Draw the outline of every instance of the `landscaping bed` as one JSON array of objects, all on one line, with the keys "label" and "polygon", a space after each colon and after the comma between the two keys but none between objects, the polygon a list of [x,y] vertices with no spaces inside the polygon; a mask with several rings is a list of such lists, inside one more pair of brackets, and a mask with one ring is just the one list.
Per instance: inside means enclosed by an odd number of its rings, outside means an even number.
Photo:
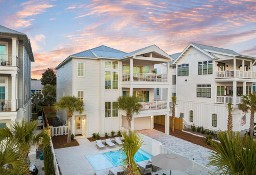
[{"label": "landscaping bed", "polygon": [[103,137],[101,137],[99,133],[93,133],[93,136],[87,139],[90,141],[91,142],[98,140],[102,140],[109,139],[117,137],[121,137],[122,135],[121,136],[121,131],[116,132],[112,131],[111,133],[105,133],[105,136]]},{"label": "landscaping bed", "polygon": [[61,136],[53,136],[52,139],[53,145],[55,149],[62,148],[77,146],[79,146],[79,144],[76,139],[71,140],[71,142],[69,143],[67,143],[67,135],[63,135]]}]

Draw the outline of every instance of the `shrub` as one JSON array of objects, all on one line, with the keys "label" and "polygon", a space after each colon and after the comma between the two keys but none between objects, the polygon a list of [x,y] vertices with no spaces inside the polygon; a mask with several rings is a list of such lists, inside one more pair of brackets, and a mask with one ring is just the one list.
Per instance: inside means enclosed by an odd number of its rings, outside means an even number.
[{"label": "shrub", "polygon": [[44,163],[44,168],[45,174],[50,175],[54,175],[54,171],[53,156],[50,144],[50,139],[48,135],[45,135],[43,139],[43,147]]},{"label": "shrub", "polygon": [[196,131],[199,132],[201,131],[201,127],[197,126],[199,127],[196,127]]},{"label": "shrub", "polygon": [[192,131],[196,131],[196,129],[195,125],[191,125],[191,127]]},{"label": "shrub", "polygon": [[204,134],[205,134],[205,130],[202,126],[201,128],[201,133]]},{"label": "shrub", "polygon": [[92,138],[96,139],[96,133],[93,133],[92,136]]},{"label": "shrub", "polygon": [[122,136],[120,129],[117,133],[117,136],[120,137]]},{"label": "shrub", "polygon": [[109,136],[107,132],[105,134],[105,138],[108,138]]},{"label": "shrub", "polygon": [[111,131],[111,136],[114,137],[115,133],[115,131]]},{"label": "shrub", "polygon": [[97,132],[96,137],[97,140],[100,139],[100,134],[98,133]]},{"label": "shrub", "polygon": [[212,135],[207,135],[206,137],[206,141],[207,145],[211,145],[212,139],[213,139]]},{"label": "shrub", "polygon": [[71,140],[74,140],[74,134],[71,134]]}]

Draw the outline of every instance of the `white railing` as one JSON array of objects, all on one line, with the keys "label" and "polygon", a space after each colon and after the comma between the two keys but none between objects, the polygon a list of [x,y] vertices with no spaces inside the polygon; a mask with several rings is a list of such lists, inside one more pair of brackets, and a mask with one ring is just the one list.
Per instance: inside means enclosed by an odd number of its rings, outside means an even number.
[{"label": "white railing", "polygon": [[[219,71],[217,72],[216,73],[216,77],[219,78],[256,78],[256,72],[248,71]],[[236,72],[236,77],[235,75]]]},{"label": "white railing", "polygon": [[153,102],[140,102],[141,106],[142,104],[142,109],[141,109],[142,111],[151,110],[158,110],[167,109],[167,101],[155,101]]},{"label": "white railing", "polygon": [[236,99],[235,103],[233,100],[233,97],[231,96],[217,96],[216,99],[216,103],[220,103],[227,104],[229,103],[238,104],[241,102],[241,97],[237,96]]},{"label": "white railing", "polygon": [[51,149],[53,156],[53,161],[55,173],[55,175],[60,175],[59,167],[55,153],[54,148],[52,143],[52,139],[50,137],[50,143]]},{"label": "white railing", "polygon": [[[205,166],[197,163],[197,162],[191,160],[193,165],[187,169],[184,173],[188,174],[189,175],[205,175],[214,174],[213,170],[211,168],[214,168],[212,167],[210,168]],[[161,146],[161,153],[164,154],[178,154],[176,153],[170,149],[162,145]]]},{"label": "white railing", "polygon": [[0,103],[0,112],[10,112],[11,110],[11,105],[12,101],[5,100],[1,100]]},{"label": "white railing", "polygon": [[52,136],[67,135],[68,133],[68,126],[62,126],[54,127],[50,126],[51,132],[51,136]]},{"label": "white railing", "polygon": [[[133,81],[151,82],[167,82],[167,74],[163,74],[147,73],[141,73],[137,74],[133,74]],[[122,81],[130,81],[130,74],[123,74],[122,79]]]}]

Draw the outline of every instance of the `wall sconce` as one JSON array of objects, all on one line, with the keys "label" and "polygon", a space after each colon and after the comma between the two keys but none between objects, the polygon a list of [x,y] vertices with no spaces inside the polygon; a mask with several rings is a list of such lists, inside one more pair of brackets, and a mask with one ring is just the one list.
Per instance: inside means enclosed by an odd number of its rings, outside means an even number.
[{"label": "wall sconce", "polygon": [[187,82],[187,79],[184,80]]},{"label": "wall sconce", "polygon": [[228,65],[225,66],[228,67]]}]

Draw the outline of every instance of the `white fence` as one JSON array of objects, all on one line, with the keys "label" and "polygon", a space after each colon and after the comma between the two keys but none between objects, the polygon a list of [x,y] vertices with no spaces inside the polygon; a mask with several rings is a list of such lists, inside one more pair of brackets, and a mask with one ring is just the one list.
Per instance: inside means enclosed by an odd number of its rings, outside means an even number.
[{"label": "white fence", "polygon": [[54,127],[50,126],[51,132],[51,136],[52,136],[67,135],[68,133],[68,126],[64,126]]},{"label": "white fence", "polygon": [[55,175],[60,175],[59,168],[55,153],[51,138],[50,139],[50,143],[51,149],[53,156],[53,161],[54,165]]}]

